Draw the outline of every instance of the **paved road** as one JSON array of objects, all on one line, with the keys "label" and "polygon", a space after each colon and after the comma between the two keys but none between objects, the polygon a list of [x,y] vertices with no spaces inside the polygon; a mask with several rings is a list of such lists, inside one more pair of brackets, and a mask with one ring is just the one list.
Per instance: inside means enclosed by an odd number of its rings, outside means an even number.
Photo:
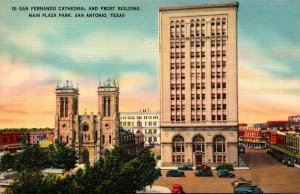
[{"label": "paved road", "polygon": [[[250,170],[235,170],[234,172],[237,178],[242,177],[252,180],[254,184],[262,188],[265,193],[300,193],[300,169],[288,167],[280,163],[274,159],[270,156],[266,154],[266,150],[258,150],[246,149],[246,154],[242,157],[246,160],[250,162]],[[181,178],[173,177],[166,177],[166,171],[162,169],[162,177],[156,181],[155,181],[154,185],[157,185],[167,187],[171,189],[173,184],[178,183],[182,185],[185,192],[190,193],[232,193],[233,189],[230,184],[230,183],[236,179],[230,178],[218,178],[215,171],[213,171],[214,177],[194,177],[194,171],[185,171],[186,177]]]}]

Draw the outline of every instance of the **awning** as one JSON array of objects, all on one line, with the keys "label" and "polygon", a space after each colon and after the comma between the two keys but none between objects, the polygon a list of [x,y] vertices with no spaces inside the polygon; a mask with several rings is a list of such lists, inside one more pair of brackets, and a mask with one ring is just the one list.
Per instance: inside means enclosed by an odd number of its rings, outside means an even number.
[{"label": "awning", "polygon": [[269,147],[284,153],[289,155],[290,156],[300,159],[300,154],[294,153],[282,147],[275,145],[269,145]]}]

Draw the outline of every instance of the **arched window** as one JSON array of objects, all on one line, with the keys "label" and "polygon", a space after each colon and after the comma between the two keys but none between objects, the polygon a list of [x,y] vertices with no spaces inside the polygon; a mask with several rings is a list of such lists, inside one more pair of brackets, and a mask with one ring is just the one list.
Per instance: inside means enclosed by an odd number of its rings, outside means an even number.
[{"label": "arched window", "polygon": [[64,102],[62,96],[59,101],[60,105],[60,116],[63,117],[64,117],[64,110],[63,112],[64,108]]},{"label": "arched window", "polygon": [[221,135],[218,135],[214,137],[213,141],[213,145],[214,159],[213,157],[214,163],[222,163],[226,162],[226,146],[225,137]]},{"label": "arched window", "polygon": [[172,144],[173,142],[173,155],[172,159],[173,163],[183,163],[184,161],[184,138],[180,135],[176,135],[173,139]]},{"label": "arched window", "polygon": [[103,104],[102,109],[104,118],[106,115],[106,108],[107,104],[106,106],[107,100],[106,102],[106,97],[103,97]]},{"label": "arched window", "polygon": [[76,131],[73,131],[73,137],[72,141],[75,142],[76,140]]},{"label": "arched window", "polygon": [[105,144],[105,137],[106,136],[102,135],[102,144]]},{"label": "arched window", "polygon": [[193,152],[205,152],[205,146],[204,137],[200,135],[196,135],[193,139]]},{"label": "arched window", "polygon": [[108,97],[108,109],[107,107],[108,111],[107,109],[108,117],[112,116],[111,115],[111,99],[112,98]]},{"label": "arched window", "polygon": [[196,27],[199,27],[200,25],[200,20],[198,18],[196,21]]},{"label": "arched window", "polygon": [[226,18],[222,18],[222,25],[225,25],[226,23]]},{"label": "arched window", "polygon": [[62,135],[60,135],[60,142],[62,142]]},{"label": "arched window", "polygon": [[111,135],[109,135],[109,144],[111,144]]},{"label": "arched window", "polygon": [[215,26],[215,19],[213,19],[215,18],[211,19],[211,26]]},{"label": "arched window", "polygon": [[68,117],[68,102],[69,102],[67,97],[66,99],[65,97],[65,117]]},{"label": "arched window", "polygon": [[69,143],[69,138],[67,134],[66,139],[66,143]]}]

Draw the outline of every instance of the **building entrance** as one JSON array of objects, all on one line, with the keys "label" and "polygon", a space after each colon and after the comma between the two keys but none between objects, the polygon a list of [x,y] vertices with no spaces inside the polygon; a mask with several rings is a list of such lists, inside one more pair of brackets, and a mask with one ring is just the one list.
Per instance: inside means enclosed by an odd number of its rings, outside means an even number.
[{"label": "building entrance", "polygon": [[195,154],[195,165],[197,166],[202,164],[202,160],[203,156],[202,154]]},{"label": "building entrance", "polygon": [[83,154],[83,163],[89,162],[89,154],[88,150],[84,150],[82,156]]}]

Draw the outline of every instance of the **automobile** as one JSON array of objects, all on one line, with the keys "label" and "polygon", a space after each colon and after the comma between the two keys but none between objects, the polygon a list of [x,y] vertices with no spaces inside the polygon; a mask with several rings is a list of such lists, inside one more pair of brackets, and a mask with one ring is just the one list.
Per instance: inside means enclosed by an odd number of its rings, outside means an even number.
[{"label": "automobile", "polygon": [[279,155],[278,155],[275,157],[277,161],[281,162],[283,160],[283,156]]},{"label": "automobile", "polygon": [[269,155],[273,154],[274,152],[272,150],[268,150],[266,153]]},{"label": "automobile", "polygon": [[288,158],[286,158],[284,157],[281,162],[286,165],[288,162]]},{"label": "automobile", "polygon": [[167,177],[184,177],[185,176],[184,172],[183,172],[176,170],[168,170],[166,174]]},{"label": "automobile", "polygon": [[289,167],[295,167],[293,162],[289,161],[287,161],[286,165]]},{"label": "automobile", "polygon": [[184,194],[185,192],[183,190],[182,186],[179,184],[174,184],[172,190],[172,192],[170,193],[175,194]]},{"label": "automobile", "polygon": [[245,147],[243,145],[239,145],[238,147],[239,151],[239,153],[244,154],[245,154]]},{"label": "automobile", "polygon": [[194,174],[196,174],[194,175],[198,177],[199,176],[213,176],[212,171],[210,170],[196,170]]},{"label": "automobile", "polygon": [[241,177],[231,183],[231,185],[235,188],[242,185],[246,184],[251,185],[252,183],[252,181],[250,180],[246,180],[245,178]]},{"label": "automobile", "polygon": [[217,166],[216,167],[217,172],[219,170],[223,170],[234,171],[234,168],[232,164],[222,163],[224,164],[221,164]]},{"label": "automobile", "polygon": [[193,167],[190,165],[185,165],[181,166],[178,166],[178,170],[193,170]]},{"label": "automobile", "polygon": [[219,170],[217,173],[217,175],[221,178],[235,178],[235,175],[227,170]]},{"label": "automobile", "polygon": [[253,185],[242,185],[234,189],[234,194],[243,194],[247,193],[256,194],[263,194],[263,190],[262,192],[261,188],[258,187]]}]

